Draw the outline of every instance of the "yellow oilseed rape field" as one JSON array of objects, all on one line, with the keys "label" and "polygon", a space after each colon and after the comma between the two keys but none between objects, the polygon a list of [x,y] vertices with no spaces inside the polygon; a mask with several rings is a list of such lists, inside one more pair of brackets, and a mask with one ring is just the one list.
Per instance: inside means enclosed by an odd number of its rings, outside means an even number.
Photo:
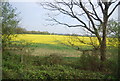
[{"label": "yellow oilseed rape field", "polygon": [[[29,43],[35,43],[50,44],[61,44],[59,43],[68,44],[73,44],[77,46],[84,45],[88,45],[92,43],[95,44],[93,45],[98,45],[99,43],[96,37],[90,37],[92,38],[88,37],[74,36],[70,36],[56,35],[46,35],[32,34],[18,34],[17,37],[16,37],[11,40],[16,41],[22,41],[23,40]],[[81,43],[80,41],[84,41],[86,43]],[[116,45],[115,41],[114,44]],[[108,41],[107,44],[109,43]],[[91,41],[92,39],[92,42]]]}]

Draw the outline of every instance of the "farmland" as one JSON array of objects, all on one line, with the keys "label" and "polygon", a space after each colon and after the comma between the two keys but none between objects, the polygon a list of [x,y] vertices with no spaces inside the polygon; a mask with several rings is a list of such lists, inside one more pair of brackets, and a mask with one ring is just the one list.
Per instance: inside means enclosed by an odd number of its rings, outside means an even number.
[{"label": "farmland", "polygon": [[[79,51],[74,50],[72,47],[66,46],[61,44],[61,42],[67,43],[67,42],[70,38],[70,36],[66,36],[52,35],[43,35],[27,34],[19,34],[21,35],[17,35],[17,37],[13,38],[12,41],[19,41],[17,42],[12,43],[15,44],[13,43],[19,44],[17,43],[21,41],[23,43],[20,43],[30,48],[34,48],[33,54],[32,52],[31,55],[40,56],[49,56],[51,54],[55,54],[53,53],[58,54],[59,54],[65,57],[79,57],[81,52]],[[27,42],[29,45],[26,45]],[[80,44],[83,45],[85,44]]]},{"label": "farmland", "polygon": [[[32,55],[42,56],[46,56],[54,53],[63,55],[65,57],[79,57],[81,55],[82,51],[76,50],[74,49],[78,49],[74,47],[78,47],[82,50],[92,49],[93,48],[92,45],[90,45],[91,42],[94,43],[92,44],[97,46],[99,44],[96,37],[90,37],[92,38],[88,37],[74,36],[55,35],[47,35],[31,34],[17,34],[17,36],[11,39],[13,40],[10,41],[14,41],[13,44],[17,44],[21,43],[19,44],[24,45],[31,48],[34,48],[34,53],[33,51]],[[116,41],[110,42],[106,41],[109,43],[107,43],[108,45],[106,46],[115,46],[117,45]],[[79,40],[81,40],[85,42],[85,43],[80,42]],[[71,46],[70,43],[74,44],[74,46]],[[108,39],[110,39],[109,37]]]},{"label": "farmland", "polygon": [[[97,38],[95,37],[91,37],[91,38],[90,40],[90,37],[86,37],[76,36],[71,36],[57,35],[46,35],[32,34],[17,34],[17,37],[13,37],[12,40],[13,41],[25,41],[31,43],[35,43],[50,44],[57,44],[64,43],[68,44],[68,40],[69,41],[73,43],[78,46],[88,45],[90,44],[87,44],[88,43],[90,43],[92,39],[92,42],[97,45],[99,44]],[[82,43],[77,40],[79,39],[85,42],[86,42],[86,43],[86,44]],[[112,39],[111,38],[107,38],[107,45],[109,46],[110,42],[108,42],[108,39]],[[115,45],[119,44],[117,43],[119,42],[114,42]],[[114,43],[112,42],[111,42],[112,44]],[[115,37],[114,39],[116,39]]]},{"label": "farmland", "polygon": [[[78,43],[77,41],[73,41],[73,36],[71,37],[72,36],[53,35],[45,35],[27,34],[18,34],[17,37],[12,38],[12,40],[11,41],[13,46],[9,49],[4,52],[3,57],[3,62],[4,66],[3,73],[4,78],[14,78],[12,79],[19,78],[24,78],[31,79],[48,79],[48,77],[42,74],[50,75],[48,76],[52,78],[52,79],[56,78],[57,79],[61,77],[61,78],[72,79],[76,77],[79,79],[80,77],[84,79],[90,79],[109,78],[104,76],[110,72],[108,70],[106,74],[101,73],[98,69],[99,65],[99,59],[95,56],[89,56],[88,54],[84,55],[83,55],[82,51],[77,50],[73,47],[67,46],[60,43],[67,43],[67,41],[71,40],[71,42],[77,43],[75,44],[84,48],[84,49],[88,49],[92,47],[91,46],[86,44]],[[114,68],[116,67],[117,55],[117,51],[113,49],[114,50],[107,50],[110,52],[107,55],[110,59],[106,62],[108,66],[106,66],[107,69],[111,71],[116,71]],[[80,38],[89,42],[90,42],[89,37],[78,37]],[[108,67],[113,64],[115,65],[115,67]],[[13,76],[9,75],[9,73],[12,73]],[[113,60],[112,64],[110,64],[111,62],[111,60]],[[63,73],[61,75],[61,71],[62,69]],[[13,47],[18,49],[12,49]],[[87,78],[86,76],[91,76]],[[95,37],[92,38],[96,39]],[[18,64],[19,62],[19,66]]]},{"label": "farmland", "polygon": [[[12,41],[24,41],[28,43],[39,44],[46,44],[59,45],[63,44],[70,45],[70,43],[76,45],[74,46],[86,47],[84,48],[88,47],[91,47],[92,46],[91,43],[94,45],[97,45],[95,46],[99,45],[99,43],[96,37],[89,37],[75,36],[71,36],[57,35],[47,35],[33,34],[17,34],[17,37],[12,37]],[[112,46],[117,47],[118,43],[118,39],[116,38],[107,38],[107,46]],[[81,42],[82,41],[84,42]]]},{"label": "farmland", "polygon": [[[50,81],[54,80],[58,81],[71,80],[80,80],[87,79],[85,80],[94,79],[99,79],[103,80],[104,79],[108,80],[112,79],[116,80],[119,79],[118,70],[119,72],[118,57],[119,59],[118,49],[120,43],[118,38],[119,34],[118,32],[119,24],[117,17],[113,17],[114,15],[117,16],[116,10],[120,2],[117,0],[105,0],[107,1],[99,0],[94,3],[93,1],[89,0],[85,2],[81,0],[67,0],[69,1],[61,0],[59,3],[59,0],[53,0],[48,2],[44,0],[42,2],[34,1],[31,2],[31,0],[26,2],[21,0],[20,3],[5,1],[2,2],[1,7],[2,13],[1,20],[0,24],[2,25],[0,30],[1,34],[1,39],[2,39],[0,43],[1,57],[2,58],[0,66],[0,79],[14,80],[21,79],[25,80],[26,79],[31,80],[35,79],[37,81],[41,80]],[[111,11],[109,9],[112,7]]]},{"label": "farmland", "polygon": [[[54,44],[67,43],[69,41],[76,43],[74,44],[77,45],[87,45],[82,43],[80,43],[79,40],[78,42],[76,37],[76,42],[75,40],[71,40],[75,38],[75,36],[70,36],[56,35],[43,35],[29,34],[19,34],[19,36],[18,34],[16,38],[13,38],[14,41],[18,41],[25,40],[26,42],[33,43],[37,43],[50,44]],[[90,42],[90,38],[88,37],[81,37],[79,36],[78,38],[82,40],[84,40],[84,41],[89,43]],[[94,43],[98,44],[97,38],[96,37],[92,37]]]},{"label": "farmland", "polygon": [[[66,45],[70,45],[69,42],[73,43],[76,46],[80,46],[82,50],[83,49],[90,49],[93,47],[88,44],[80,43],[78,40],[78,38],[84,41],[89,43],[90,42],[90,38],[88,37],[82,37],[78,36],[80,37],[72,36],[56,35],[47,35],[31,34],[18,34],[17,37],[13,38],[12,37],[12,41],[17,41],[19,42],[14,42],[12,43],[16,43],[16,44],[21,41],[22,43],[20,44],[26,45],[27,42],[29,44],[28,47],[33,47],[34,49],[34,53],[33,51],[32,55],[37,55],[38,57],[38,55],[42,56],[46,56],[54,53],[59,54],[60,54],[65,57],[79,57],[81,53],[81,51],[77,50],[74,49],[74,47],[68,46]],[[95,40],[92,41],[96,44],[98,44],[97,39],[94,37],[91,38]]]}]

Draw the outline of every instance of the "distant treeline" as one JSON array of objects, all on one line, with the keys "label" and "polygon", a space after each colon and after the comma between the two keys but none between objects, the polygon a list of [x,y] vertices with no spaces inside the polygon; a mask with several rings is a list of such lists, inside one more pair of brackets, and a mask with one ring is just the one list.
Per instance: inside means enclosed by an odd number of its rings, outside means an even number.
[{"label": "distant treeline", "polygon": [[[16,34],[36,34],[49,35],[59,35],[72,36],[86,36],[84,37],[88,36],[86,37],[92,37],[89,35],[84,35],[72,34],[64,34],[54,33],[50,33],[46,31],[28,31],[24,28],[18,27],[15,29]],[[93,37],[95,37],[95,36],[91,36]]]},{"label": "distant treeline", "polygon": [[22,33],[18,33],[21,34],[40,34],[49,35],[52,34],[46,31],[42,32],[40,31],[25,31]]},{"label": "distant treeline", "polygon": [[46,31],[43,32],[39,31],[28,31],[24,28],[18,27],[15,29],[15,33],[18,34],[44,34],[49,35],[50,33]]}]

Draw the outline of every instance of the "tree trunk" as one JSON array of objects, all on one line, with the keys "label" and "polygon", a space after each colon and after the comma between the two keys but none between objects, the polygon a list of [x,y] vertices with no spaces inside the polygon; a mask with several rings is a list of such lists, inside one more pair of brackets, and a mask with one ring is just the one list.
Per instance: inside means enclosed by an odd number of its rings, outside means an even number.
[{"label": "tree trunk", "polygon": [[104,22],[102,24],[102,31],[103,35],[102,36],[102,40],[100,46],[100,55],[101,53],[100,60],[101,60],[100,69],[101,71],[105,71],[105,64],[104,63],[106,59],[106,42],[107,32],[107,28],[108,16],[107,17],[108,13],[108,7],[107,2],[103,3],[105,4],[105,8],[103,12],[103,20]]},{"label": "tree trunk", "polygon": [[106,59],[106,26],[107,22],[104,22],[103,25],[103,35],[100,48],[100,52],[101,56],[100,61],[101,59],[101,66],[100,64],[101,71],[103,71],[105,67],[104,64],[104,63]]},{"label": "tree trunk", "polygon": [[105,69],[105,64],[104,63],[106,59],[106,43],[107,42],[103,41],[101,46],[100,49],[100,56],[101,54],[100,59],[101,60],[100,67],[100,71],[104,71]]}]

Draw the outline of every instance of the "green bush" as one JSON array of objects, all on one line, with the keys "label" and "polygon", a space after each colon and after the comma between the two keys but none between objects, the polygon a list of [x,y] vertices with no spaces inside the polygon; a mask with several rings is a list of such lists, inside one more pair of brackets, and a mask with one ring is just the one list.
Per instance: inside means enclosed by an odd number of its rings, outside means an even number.
[{"label": "green bush", "polygon": [[20,55],[15,54],[12,52],[8,51],[4,51],[2,54],[2,58],[3,56],[2,61],[2,73],[3,79],[10,79],[8,78],[13,79],[19,79],[21,75],[20,73],[19,75],[20,69],[24,67],[25,66],[21,64],[20,61]]},{"label": "green bush", "polygon": [[20,63],[20,57],[21,59],[20,55],[14,54],[14,52],[7,51],[3,51],[5,52],[2,52],[2,57],[3,63],[4,61],[8,61],[11,62],[9,61],[16,63]]},{"label": "green bush", "polygon": [[[84,71],[78,70],[71,67],[60,65],[51,65],[53,66],[49,65],[40,65],[42,66],[38,66],[36,70],[34,69],[35,70],[31,69],[32,70],[28,69],[30,70],[25,70],[24,73],[24,78],[29,79],[101,79],[105,76],[100,73],[96,73],[98,72],[94,73],[96,72]],[[37,67],[32,67],[35,68]]]},{"label": "green bush", "polygon": [[2,78],[5,79],[13,79],[20,78],[17,76],[20,76],[16,73],[18,72],[16,72],[12,69],[9,69],[5,67],[3,68],[2,69]]},{"label": "green bush", "polygon": [[80,62],[79,61],[80,57],[65,57],[64,56],[62,65],[70,66],[71,67],[76,69],[80,69]]},{"label": "green bush", "polygon": [[63,57],[57,54],[51,54],[51,55],[41,58],[37,57],[40,59],[37,59],[33,62],[37,65],[44,65],[42,64],[47,65],[51,65],[58,64],[62,64],[63,60]]},{"label": "green bush", "polygon": [[104,62],[105,64],[106,70],[108,73],[109,74],[105,77],[111,78],[114,78],[118,76],[118,58],[119,60],[118,55],[119,54],[118,51],[120,49],[113,47],[111,47],[107,49],[107,57],[108,57],[106,61]]},{"label": "green bush", "polygon": [[95,71],[99,70],[99,66],[100,62],[99,58],[95,56],[87,54],[82,54],[79,61],[80,69],[87,70]]},{"label": "green bush", "polygon": [[118,74],[118,61],[115,60],[117,59],[107,59],[104,63],[106,69],[105,69],[107,74],[106,74],[105,78],[114,79],[112,78],[117,78]]}]

